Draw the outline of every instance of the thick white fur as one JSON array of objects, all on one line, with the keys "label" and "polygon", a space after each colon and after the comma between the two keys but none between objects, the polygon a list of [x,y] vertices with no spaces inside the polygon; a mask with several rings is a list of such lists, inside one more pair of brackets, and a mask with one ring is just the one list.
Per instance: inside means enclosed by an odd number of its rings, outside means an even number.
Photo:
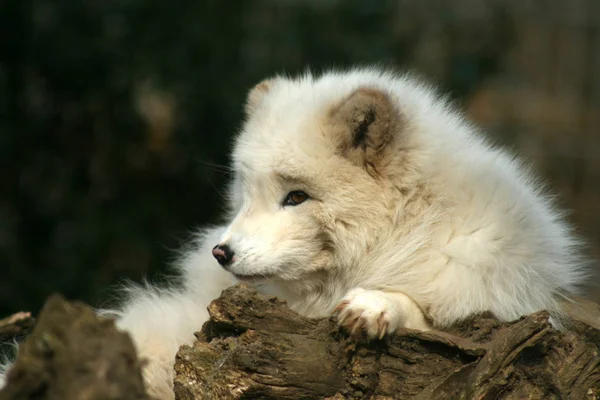
[{"label": "thick white fur", "polygon": [[[290,307],[307,316],[324,317],[335,311],[341,324],[352,331],[364,330],[368,337],[378,337],[402,327],[419,329],[442,328],[477,312],[490,311],[504,321],[546,308],[560,322],[559,297],[575,291],[584,278],[584,264],[577,254],[578,243],[540,186],[511,155],[488,144],[477,131],[431,89],[413,78],[371,68],[314,76],[310,74],[294,79],[276,77],[259,85],[249,96],[248,118],[236,142],[232,160],[235,174],[231,187],[227,225],[207,232],[181,261],[182,279],[177,289],[134,288],[119,315],[118,325],[131,333],[140,354],[151,362],[143,373],[153,394],[172,399],[173,361],[179,345],[192,343],[193,335],[207,318],[206,305],[237,279],[260,283],[263,290],[286,299]],[[345,128],[332,120],[332,111],[365,87],[367,102],[372,93],[380,93],[394,110],[393,139],[377,150],[367,148],[378,143],[367,134],[367,147],[350,148],[335,131]],[[226,273],[211,256],[211,248],[218,243],[229,245],[236,255]],[[310,198],[297,206],[281,205],[288,191],[304,190]],[[361,164],[363,150],[375,158]]]}]

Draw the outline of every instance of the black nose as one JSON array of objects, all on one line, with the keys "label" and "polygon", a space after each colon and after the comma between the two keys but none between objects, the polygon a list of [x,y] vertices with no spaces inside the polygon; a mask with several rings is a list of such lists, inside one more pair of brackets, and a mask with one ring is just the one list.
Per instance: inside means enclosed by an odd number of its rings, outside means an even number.
[{"label": "black nose", "polygon": [[215,258],[221,266],[225,267],[230,264],[234,257],[234,253],[228,245],[218,245],[213,248],[212,253]]}]

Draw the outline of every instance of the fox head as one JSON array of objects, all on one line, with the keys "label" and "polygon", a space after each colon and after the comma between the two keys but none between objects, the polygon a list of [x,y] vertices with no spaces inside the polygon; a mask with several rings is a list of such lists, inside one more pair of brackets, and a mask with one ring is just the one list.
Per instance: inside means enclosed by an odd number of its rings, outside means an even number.
[{"label": "fox head", "polygon": [[230,224],[212,251],[221,265],[240,279],[276,279],[284,281],[307,280],[311,275],[325,273],[334,274],[348,268],[358,268],[376,247],[380,238],[388,234],[388,228],[402,218],[397,209],[398,198],[405,190],[401,184],[411,185],[410,177],[417,168],[408,151],[411,147],[410,129],[394,96],[385,85],[386,80],[376,74],[367,75],[363,73],[354,75],[327,74],[317,79],[309,75],[295,80],[278,77],[261,82],[250,91],[246,105],[247,119],[235,143],[232,160],[235,173],[230,189]]}]

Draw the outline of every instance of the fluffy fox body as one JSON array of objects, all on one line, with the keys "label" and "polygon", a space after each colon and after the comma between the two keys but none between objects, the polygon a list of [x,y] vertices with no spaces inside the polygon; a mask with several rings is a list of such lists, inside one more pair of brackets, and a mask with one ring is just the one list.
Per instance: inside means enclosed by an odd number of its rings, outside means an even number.
[{"label": "fluffy fox body", "polygon": [[560,298],[574,292],[585,278],[585,264],[578,254],[578,241],[531,174],[511,155],[488,144],[479,132],[430,88],[413,78],[375,69],[358,69],[345,72],[329,72],[317,77],[309,73],[297,78],[277,77],[261,82],[248,94],[247,119],[235,143],[232,160],[234,175],[230,187],[226,225],[205,230],[179,263],[182,278],[176,289],[133,288],[123,308],[117,312],[119,327],[131,333],[140,356],[150,360],[143,373],[151,394],[172,399],[173,363],[179,346],[193,343],[193,335],[207,318],[206,306],[223,289],[238,281],[254,283],[262,290],[285,299],[291,308],[309,317],[325,317],[335,313],[340,324],[353,333],[375,338],[392,333],[398,328],[441,329],[472,314],[489,311],[504,321],[544,309],[549,310],[556,324],[561,324]]}]

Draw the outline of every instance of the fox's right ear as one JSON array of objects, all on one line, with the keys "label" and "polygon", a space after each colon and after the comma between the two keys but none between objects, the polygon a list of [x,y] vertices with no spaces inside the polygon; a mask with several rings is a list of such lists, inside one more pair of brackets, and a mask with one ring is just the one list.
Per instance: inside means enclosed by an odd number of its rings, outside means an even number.
[{"label": "fox's right ear", "polygon": [[247,115],[251,115],[258,107],[262,102],[265,96],[272,88],[275,84],[278,78],[270,78],[262,81],[252,88],[249,92],[246,101],[245,110]]},{"label": "fox's right ear", "polygon": [[356,164],[364,167],[371,173],[377,173],[382,172],[382,166],[386,164],[387,160],[391,153],[391,143],[395,140],[396,133],[401,130],[402,121],[400,112],[396,108],[389,94],[384,90],[367,86],[358,88],[329,111],[329,131],[341,154]]}]

